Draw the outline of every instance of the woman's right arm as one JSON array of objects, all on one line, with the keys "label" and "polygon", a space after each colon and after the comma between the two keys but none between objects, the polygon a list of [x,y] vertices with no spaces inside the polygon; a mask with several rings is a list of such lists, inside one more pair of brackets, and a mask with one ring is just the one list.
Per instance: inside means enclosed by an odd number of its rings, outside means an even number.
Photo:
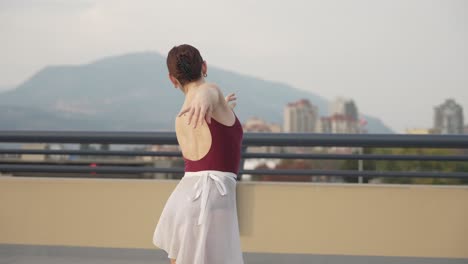
[{"label": "woman's right arm", "polygon": [[190,125],[193,116],[195,118],[194,127],[195,129],[198,124],[202,125],[204,120],[207,122],[211,123],[211,117],[213,112],[220,104],[225,103],[223,94],[217,85],[208,83],[201,86],[200,89],[189,105],[180,112],[178,116],[180,117],[185,113],[189,113],[188,120],[188,125]]}]

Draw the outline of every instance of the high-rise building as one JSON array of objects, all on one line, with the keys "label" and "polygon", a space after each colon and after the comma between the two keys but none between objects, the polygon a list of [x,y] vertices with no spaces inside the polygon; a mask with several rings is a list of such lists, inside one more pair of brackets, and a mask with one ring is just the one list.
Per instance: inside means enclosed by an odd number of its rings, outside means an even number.
[{"label": "high-rise building", "polygon": [[269,123],[262,119],[257,117],[251,117],[243,124],[243,128],[244,132],[250,132],[277,133],[281,132],[281,128],[280,125],[273,123]]},{"label": "high-rise building", "polygon": [[301,100],[294,102],[289,103],[285,106],[284,111],[284,126],[283,131],[287,133],[308,133],[317,132],[318,113],[318,109],[315,105],[311,104],[309,100],[305,99],[301,99]]},{"label": "high-rise building", "polygon": [[329,112],[330,112],[330,116],[320,118],[320,131],[323,133],[361,133],[361,126],[364,126],[363,120],[359,120],[359,116],[357,107],[353,100],[341,97],[337,97],[334,101],[330,103]]},{"label": "high-rise building", "polygon": [[359,121],[349,116],[340,114],[334,114],[331,116],[321,117],[320,122],[320,131],[323,133],[360,133]]},{"label": "high-rise building", "polygon": [[437,134],[463,134],[464,126],[463,108],[458,104],[456,103],[454,99],[447,99],[444,103],[438,106],[434,107],[434,127],[433,131]]},{"label": "high-rise building", "polygon": [[329,115],[331,116],[336,115],[342,115],[354,120],[358,120],[359,119],[358,110],[356,105],[353,100],[349,99],[346,99],[342,97],[337,97],[334,101],[330,103]]}]

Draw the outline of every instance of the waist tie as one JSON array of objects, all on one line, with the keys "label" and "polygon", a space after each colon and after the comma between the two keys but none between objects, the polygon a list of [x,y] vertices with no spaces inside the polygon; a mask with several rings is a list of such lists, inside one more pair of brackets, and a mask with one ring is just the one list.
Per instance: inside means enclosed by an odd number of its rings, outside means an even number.
[{"label": "waist tie", "polygon": [[[235,174],[228,172],[220,172],[218,173],[210,171],[200,171],[198,172],[186,172],[186,176],[185,174],[184,177],[189,176],[195,177],[199,177],[199,178],[193,188],[195,194],[193,197],[189,198],[191,201],[195,201],[200,198],[201,199],[200,208],[200,212],[198,220],[198,225],[202,224],[205,218],[205,214],[208,201],[208,196],[210,192],[211,188],[211,182],[214,182],[216,188],[221,195],[221,196],[225,196],[227,193],[227,189],[221,177],[225,177],[229,178],[235,182]],[[230,176],[234,174],[234,177]]]}]

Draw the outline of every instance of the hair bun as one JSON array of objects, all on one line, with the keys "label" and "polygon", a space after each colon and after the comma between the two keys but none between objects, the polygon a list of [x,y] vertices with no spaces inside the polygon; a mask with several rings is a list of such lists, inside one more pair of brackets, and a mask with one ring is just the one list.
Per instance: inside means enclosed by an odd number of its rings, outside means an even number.
[{"label": "hair bun", "polygon": [[181,44],[183,45],[173,47],[168,53],[167,62],[168,69],[170,74],[176,78],[182,85],[197,80],[202,77],[202,70],[203,60],[198,50],[194,47],[190,45],[186,44]]},{"label": "hair bun", "polygon": [[179,69],[180,70],[184,73],[187,74],[191,73],[191,66],[190,59],[188,55],[189,54],[187,54],[182,53],[177,56],[177,65]]}]

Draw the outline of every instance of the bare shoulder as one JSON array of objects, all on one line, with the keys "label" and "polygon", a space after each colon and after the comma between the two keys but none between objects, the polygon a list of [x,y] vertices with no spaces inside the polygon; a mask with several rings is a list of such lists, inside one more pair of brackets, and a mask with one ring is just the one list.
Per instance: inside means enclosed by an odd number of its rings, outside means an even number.
[{"label": "bare shoulder", "polygon": [[224,98],[222,91],[220,87],[220,86],[215,83],[205,83],[201,85],[201,87],[205,87],[208,88],[213,91],[216,92],[219,97],[223,97]]},{"label": "bare shoulder", "polygon": [[217,102],[218,100],[217,106],[222,108],[224,109],[228,109],[228,105],[226,101],[225,102],[225,97],[220,87],[220,86],[215,83],[205,83],[201,85],[208,87],[212,89],[217,92],[216,93],[218,98]]},{"label": "bare shoulder", "polygon": [[210,82],[206,82],[200,85],[202,87],[206,87],[218,90],[220,91],[220,87],[215,83]]}]

